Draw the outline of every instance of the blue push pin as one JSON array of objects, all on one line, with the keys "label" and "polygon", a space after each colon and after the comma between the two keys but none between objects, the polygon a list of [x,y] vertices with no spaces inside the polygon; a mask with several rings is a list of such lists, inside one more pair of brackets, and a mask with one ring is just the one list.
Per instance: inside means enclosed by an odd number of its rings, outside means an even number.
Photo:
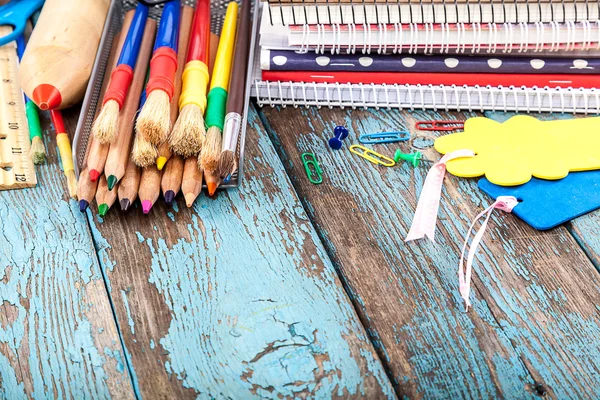
[{"label": "blue push pin", "polygon": [[346,127],[342,126],[336,126],[334,130],[334,134],[335,136],[328,141],[330,147],[335,150],[339,150],[342,146],[342,140],[346,139],[347,138],[349,133]]}]

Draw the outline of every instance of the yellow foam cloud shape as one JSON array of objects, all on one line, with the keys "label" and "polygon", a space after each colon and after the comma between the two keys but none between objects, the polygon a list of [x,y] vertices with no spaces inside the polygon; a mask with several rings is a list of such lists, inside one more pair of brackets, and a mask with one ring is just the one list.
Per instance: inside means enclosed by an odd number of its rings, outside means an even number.
[{"label": "yellow foam cloud shape", "polygon": [[529,181],[532,176],[542,179],[553,180],[564,178],[571,171],[580,171],[600,169],[600,117],[549,121],[541,121],[529,116],[514,116],[502,124],[483,117],[470,118],[465,122],[464,131],[437,138],[434,145],[437,151],[444,154],[461,149],[469,149],[475,151],[476,157],[457,159],[447,162],[447,172],[460,177],[476,177],[484,175],[492,183],[504,186],[520,185]]}]

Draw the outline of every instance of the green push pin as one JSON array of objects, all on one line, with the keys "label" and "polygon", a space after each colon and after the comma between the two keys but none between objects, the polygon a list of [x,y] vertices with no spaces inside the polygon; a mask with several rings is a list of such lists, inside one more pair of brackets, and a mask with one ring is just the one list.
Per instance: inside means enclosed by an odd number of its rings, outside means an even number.
[{"label": "green push pin", "polygon": [[413,153],[402,153],[400,149],[395,151],[394,160],[397,164],[401,161],[406,161],[410,163],[413,167],[417,167],[421,161],[428,162],[432,163],[432,161],[425,159],[420,151],[416,151]]}]

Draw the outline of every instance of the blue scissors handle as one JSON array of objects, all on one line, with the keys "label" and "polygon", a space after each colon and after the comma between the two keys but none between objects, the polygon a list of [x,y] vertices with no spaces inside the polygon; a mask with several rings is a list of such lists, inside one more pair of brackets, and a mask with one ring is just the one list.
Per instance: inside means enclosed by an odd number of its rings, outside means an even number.
[{"label": "blue scissors handle", "polygon": [[5,5],[0,7],[0,25],[9,25],[14,27],[14,30],[9,34],[0,38],[0,47],[18,38],[25,30],[28,19],[38,10],[43,6],[45,0],[12,0]]}]

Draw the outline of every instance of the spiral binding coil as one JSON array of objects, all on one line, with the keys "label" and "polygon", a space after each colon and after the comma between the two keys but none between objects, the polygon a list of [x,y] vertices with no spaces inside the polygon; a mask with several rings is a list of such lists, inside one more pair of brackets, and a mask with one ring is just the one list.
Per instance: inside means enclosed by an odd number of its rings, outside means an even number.
[{"label": "spiral binding coil", "polygon": [[[381,24],[374,26],[367,24],[359,24],[303,25],[298,33],[302,38],[297,40],[299,53],[313,50],[318,53],[329,51],[333,54],[345,53],[352,54],[359,52],[365,54],[374,52],[399,54],[405,51],[411,53],[489,53],[558,52],[600,50],[600,20],[594,21],[569,22],[561,24],[555,22],[526,24],[527,23],[447,24],[437,25],[438,41],[434,46],[432,41],[434,30],[433,24]],[[455,33],[451,38],[450,34],[451,28]],[[341,32],[345,32],[343,43]],[[372,44],[375,38],[377,44]],[[543,39],[550,36],[550,40]]]},{"label": "spiral binding coil", "polygon": [[529,24],[540,22],[555,22],[559,23],[593,21],[600,19],[600,2],[596,0],[565,0],[551,2],[539,0],[512,1],[506,0],[499,2],[486,2],[469,0],[441,3],[419,0],[372,2],[353,0],[343,3],[339,0],[295,0],[289,1],[269,0],[268,13],[271,25],[340,24],[390,24],[399,23],[414,24],[437,23],[451,24],[466,23],[495,23],[499,24],[523,22]]},{"label": "spiral binding coil", "polygon": [[330,107],[346,107],[415,109],[486,111],[490,110],[499,111],[554,112],[569,113],[600,114],[600,91],[596,89],[535,87],[510,87],[438,85],[381,85],[345,84],[274,82],[255,80],[252,93],[259,105],[282,106],[315,106],[319,108],[324,105]]}]

